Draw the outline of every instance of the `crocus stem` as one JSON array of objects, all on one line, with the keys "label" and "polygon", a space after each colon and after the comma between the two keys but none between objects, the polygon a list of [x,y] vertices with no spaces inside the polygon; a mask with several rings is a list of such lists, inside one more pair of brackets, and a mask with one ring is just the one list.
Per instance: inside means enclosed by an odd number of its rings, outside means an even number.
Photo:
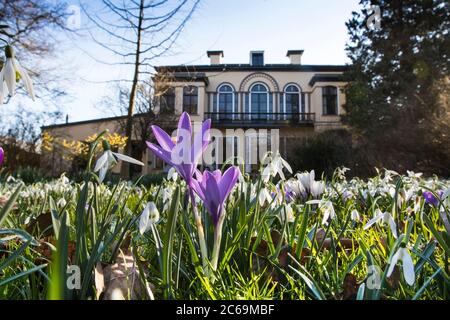
[{"label": "crocus stem", "polygon": [[207,254],[207,250],[203,227],[200,215],[198,213],[196,205],[195,196],[193,190],[189,187],[189,192],[193,209],[195,222],[196,225],[199,238],[200,250],[201,250],[202,262],[204,271],[206,271],[208,267]]},{"label": "crocus stem", "polygon": [[214,245],[212,255],[212,261],[211,261],[213,269],[215,272],[217,269],[218,261],[221,243],[222,233],[222,228],[224,220],[224,214],[223,214],[219,217],[219,221],[215,227],[214,234]]}]

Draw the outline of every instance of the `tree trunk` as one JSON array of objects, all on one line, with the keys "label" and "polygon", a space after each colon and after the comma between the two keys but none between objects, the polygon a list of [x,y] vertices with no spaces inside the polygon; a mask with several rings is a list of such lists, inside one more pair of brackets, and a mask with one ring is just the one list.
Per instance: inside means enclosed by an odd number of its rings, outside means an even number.
[{"label": "tree trunk", "polygon": [[[131,156],[133,127],[133,117],[135,102],[136,93],[138,84],[139,77],[140,57],[141,40],[143,19],[144,17],[144,0],[140,1],[139,19],[138,21],[136,50],[135,59],[135,64],[133,80],[129,99],[129,103],[126,124],[126,133],[127,140],[125,148],[125,154]],[[121,166],[121,177],[124,179],[130,179],[130,163],[122,161]]]}]

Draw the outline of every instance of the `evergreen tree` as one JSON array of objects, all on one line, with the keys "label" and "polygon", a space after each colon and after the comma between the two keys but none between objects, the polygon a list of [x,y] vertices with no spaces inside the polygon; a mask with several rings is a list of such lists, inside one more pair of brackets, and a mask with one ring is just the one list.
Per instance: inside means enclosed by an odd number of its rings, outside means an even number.
[{"label": "evergreen tree", "polygon": [[346,48],[353,65],[347,75],[349,83],[346,89],[347,100],[345,107],[347,113],[342,120],[361,136],[368,149],[374,150],[379,161],[375,161],[377,165],[394,166],[398,169],[424,169],[433,167],[434,172],[448,174],[450,169],[450,146],[449,133],[450,116],[448,99],[449,95],[450,29],[450,3],[444,0],[360,0],[361,12],[353,12],[352,17],[347,23],[350,40]]}]

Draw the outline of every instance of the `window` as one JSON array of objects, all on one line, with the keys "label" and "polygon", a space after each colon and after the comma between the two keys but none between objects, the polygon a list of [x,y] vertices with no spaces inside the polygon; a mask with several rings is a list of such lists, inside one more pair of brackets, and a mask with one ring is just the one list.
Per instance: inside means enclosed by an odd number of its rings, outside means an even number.
[{"label": "window", "polygon": [[198,88],[194,86],[188,86],[183,88],[183,111],[187,112],[190,114],[197,114],[198,112]]},{"label": "window", "polygon": [[263,66],[264,64],[264,54],[261,52],[252,52],[251,55],[251,65],[256,66]]},{"label": "window", "polygon": [[327,86],[322,88],[323,108],[323,114],[326,115],[337,115],[338,107],[338,101],[337,88],[332,86]]},{"label": "window", "polygon": [[298,87],[294,85],[289,85],[285,88],[284,97],[284,105],[283,112],[285,113],[284,118],[287,119],[291,119],[294,117],[298,117],[300,109],[300,91]]},{"label": "window", "polygon": [[174,114],[175,108],[175,89],[172,87],[168,87],[165,91],[161,97],[160,109],[160,113],[163,114]]},{"label": "window", "polygon": [[223,84],[218,88],[217,101],[217,107],[218,117],[221,119],[232,119],[234,115],[233,114],[235,111],[234,91],[231,85]]},{"label": "window", "polygon": [[250,105],[251,119],[255,119],[259,120],[263,119],[267,119],[267,114],[269,111],[269,94],[268,89],[265,85],[261,84],[254,84],[250,90]]}]

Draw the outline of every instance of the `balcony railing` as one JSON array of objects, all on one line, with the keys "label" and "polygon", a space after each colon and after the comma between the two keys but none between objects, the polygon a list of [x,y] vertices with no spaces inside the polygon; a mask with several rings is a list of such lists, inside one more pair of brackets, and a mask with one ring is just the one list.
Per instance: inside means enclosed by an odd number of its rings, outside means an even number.
[{"label": "balcony railing", "polygon": [[238,127],[241,126],[269,127],[282,126],[310,126],[314,124],[315,117],[315,113],[277,113],[255,112],[206,112],[204,115],[206,119],[210,118],[215,125]]}]

